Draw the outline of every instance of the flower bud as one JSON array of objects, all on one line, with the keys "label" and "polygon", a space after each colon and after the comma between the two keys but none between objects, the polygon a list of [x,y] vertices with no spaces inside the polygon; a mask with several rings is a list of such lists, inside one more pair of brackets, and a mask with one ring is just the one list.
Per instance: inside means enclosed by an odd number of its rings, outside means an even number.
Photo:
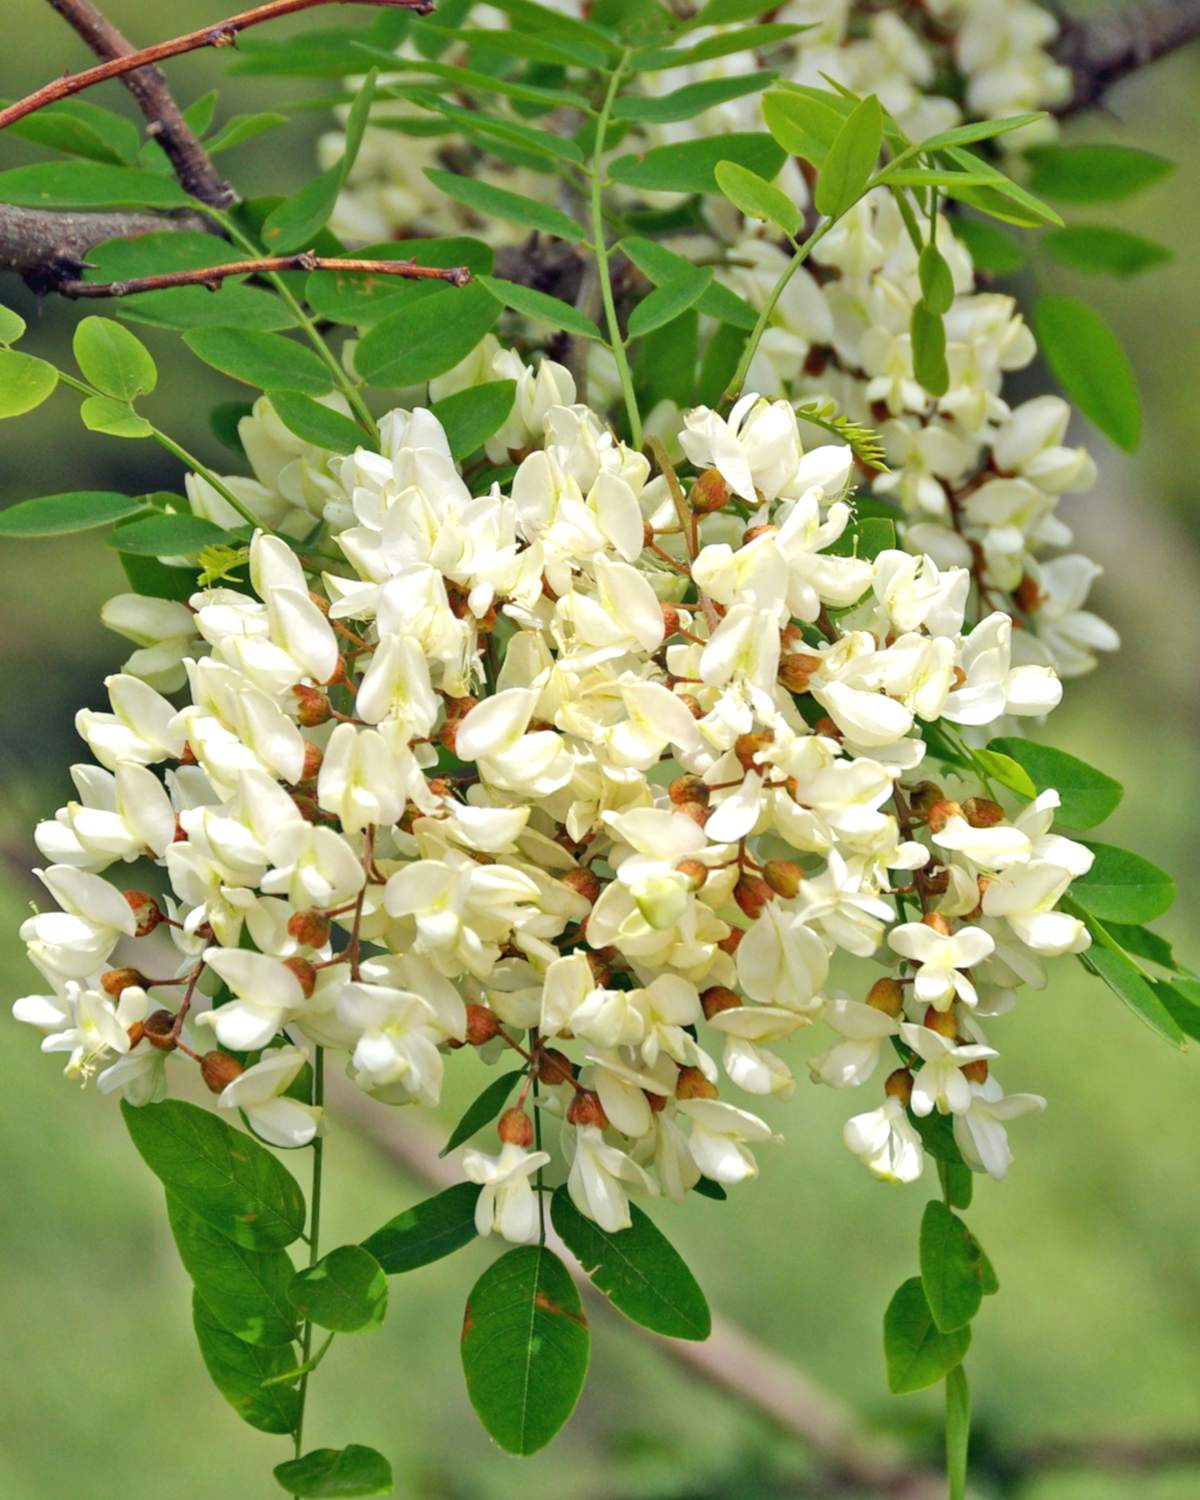
[{"label": "flower bud", "polygon": [[300,957],[292,957],[281,960],[282,964],[295,976],[306,999],[312,996],[315,987],[316,979],[316,970],[310,962]]},{"label": "flower bud", "polygon": [[142,1021],[137,1021],[127,1028],[127,1034],[129,1045],[131,1050],[135,1049],[145,1037],[145,1027]]},{"label": "flower bud", "polygon": [[714,985],[703,991],[700,997],[705,1017],[709,1020],[722,1011],[742,1007],[742,1001],[735,991],[726,986]]},{"label": "flower bud", "polygon": [[448,721],[461,719],[477,705],[478,699],[467,695],[462,697],[445,699],[445,714]]},{"label": "flower bud", "polygon": [[100,985],[105,993],[115,1000],[119,998],[125,989],[135,986],[146,987],[146,978],[138,969],[127,966],[108,970],[101,974]]},{"label": "flower bud", "polygon": [[596,1126],[602,1129],[607,1128],[609,1122],[597,1094],[588,1090],[581,1089],[576,1091],[567,1112],[567,1119],[570,1124],[577,1126]]},{"label": "flower bud", "polygon": [[749,771],[757,768],[755,757],[767,747],[774,738],[773,731],[741,734],[736,738],[733,748],[735,755],[744,770]]},{"label": "flower bud", "polygon": [[678,862],[675,867],[676,872],[686,877],[691,891],[698,891],[703,888],[708,877],[708,868],[699,860],[688,858]]},{"label": "flower bud", "polygon": [[907,1068],[899,1068],[894,1071],[885,1079],[884,1086],[885,1096],[899,1098],[906,1107],[911,1099],[914,1082],[912,1073]]},{"label": "flower bud", "polygon": [[943,867],[926,868],[922,877],[922,884],[927,895],[943,895],[948,891],[950,876],[948,870]]},{"label": "flower bud", "polygon": [[841,742],[843,738],[843,733],[834,720],[826,715],[818,718],[812,727],[815,734]]},{"label": "flower bud", "polygon": [[1005,820],[1005,812],[1001,805],[990,799],[978,797],[972,797],[965,800],[962,805],[962,812],[969,825],[974,828],[986,828],[995,826]]},{"label": "flower bud", "polygon": [[802,693],[808,690],[811,677],[822,666],[822,659],[818,656],[804,652],[796,651],[784,655],[781,660],[779,670],[779,680],[788,691],[795,693]]},{"label": "flower bud", "polygon": [[300,725],[309,728],[320,726],[328,721],[332,716],[332,709],[328,696],[317,689],[300,684],[293,686],[292,691],[298,701],[297,718]]},{"label": "flower bud", "polygon": [[961,1072],[968,1081],[977,1084],[982,1084],[987,1081],[989,1070],[987,1058],[981,1058],[969,1062],[962,1067]]},{"label": "flower bud", "polygon": [[287,930],[289,935],[302,945],[311,948],[322,948],[329,942],[331,926],[329,918],[323,912],[316,909],[307,909],[294,912],[287,922]]},{"label": "flower bud", "polygon": [[749,528],[744,532],[742,540],[745,546],[763,537],[778,534],[779,527],[769,524],[760,524]]},{"label": "flower bud", "polygon": [[451,754],[456,754],[456,744],[460,720],[447,718],[437,733],[437,738],[440,744]]},{"label": "flower bud", "polygon": [[955,1040],[958,1035],[957,1021],[952,1010],[940,1011],[931,1005],[927,1009],[921,1023],[927,1028],[950,1040]]},{"label": "flower bud", "polygon": [[601,882],[590,868],[581,866],[566,872],[561,878],[563,885],[586,901],[591,905],[595,903],[601,891]]},{"label": "flower bud", "polygon": [[539,1053],[537,1067],[537,1075],[540,1081],[549,1086],[556,1086],[571,1082],[574,1077],[574,1071],[570,1060],[564,1052],[554,1048],[542,1048]]},{"label": "flower bud", "polygon": [[1013,597],[1018,607],[1025,613],[1034,613],[1040,608],[1046,597],[1041,591],[1035,581],[1029,574],[1024,574],[1021,579],[1016,589],[1013,593]]},{"label": "flower bud", "polygon": [[324,753],[320,747],[314,743],[306,741],[302,771],[299,779],[299,783],[304,783],[314,781],[320,772],[324,757]]},{"label": "flower bud", "polygon": [[142,891],[125,891],[123,897],[137,918],[135,936],[139,937],[146,936],[156,928],[163,919],[163,913],[154,897]]},{"label": "flower bud", "polygon": [[243,1073],[244,1067],[238,1060],[229,1054],[215,1049],[203,1055],[200,1061],[201,1075],[206,1086],[214,1094],[221,1094],[226,1086]]},{"label": "flower bud", "polygon": [[678,777],[669,784],[668,793],[671,802],[677,805],[692,801],[707,802],[710,794],[707,786],[699,776],[687,774]]},{"label": "flower bud", "polygon": [[690,800],[676,805],[676,811],[686,816],[703,829],[708,820],[710,810],[703,802]]},{"label": "flower bud", "polygon": [[195,765],[198,763],[195,753],[189,742],[185,741],[179,756],[179,762],[180,766]]},{"label": "flower bud", "polygon": [[664,641],[679,632],[680,626],[679,610],[673,605],[665,602],[660,605],[663,618],[664,632]]},{"label": "flower bud", "polygon": [[667,1102],[667,1096],[648,1090],[643,1090],[643,1093],[648,1103],[652,1113],[658,1113],[665,1109]]},{"label": "flower bud", "polygon": [[944,801],[944,792],[939,784],[931,780],[923,780],[909,789],[909,806],[913,812],[925,816],[934,804]]},{"label": "flower bud", "polygon": [[486,1007],[476,1003],[469,1003],[466,1007],[466,1042],[472,1046],[482,1046],[491,1041],[498,1034],[499,1024],[494,1013]]},{"label": "flower bud", "polygon": [[766,862],[762,872],[764,881],[777,894],[788,899],[795,897],[805,876],[800,866],[794,861],[782,859],[771,859]]},{"label": "flower bud", "polygon": [[745,915],[753,920],[759,916],[764,908],[774,897],[774,893],[765,881],[756,876],[744,874],[739,879],[734,890],[734,899]]},{"label": "flower bud", "polygon": [[737,927],[731,927],[726,936],[720,939],[717,945],[720,950],[728,955],[734,955],[745,935],[745,930]]},{"label": "flower bud", "polygon": [[928,826],[933,833],[942,832],[951,816],[962,816],[963,810],[957,801],[941,799],[932,803],[926,814]]},{"label": "flower bud", "polygon": [[505,1144],[512,1144],[525,1148],[532,1146],[535,1136],[533,1123],[523,1108],[512,1107],[508,1109],[500,1116],[497,1127],[500,1140]]},{"label": "flower bud", "polygon": [[689,494],[689,502],[692,509],[700,514],[711,513],[724,507],[729,499],[729,490],[724,478],[717,469],[708,469],[703,472],[694,483]]},{"label": "flower bud", "polygon": [[175,1015],[166,1009],[160,1009],[149,1016],[143,1021],[145,1039],[158,1050],[171,1052],[176,1048],[177,1042],[172,1034],[175,1021]]},{"label": "flower bud", "polygon": [[703,1099],[714,1099],[718,1097],[718,1086],[710,1081],[698,1067],[687,1066],[680,1069],[676,1085],[676,1098],[683,1100],[699,1098]]},{"label": "flower bud", "polygon": [[924,925],[943,936],[949,936],[951,931],[948,920],[939,912],[928,912],[921,919]]},{"label": "flower bud", "polygon": [[865,1004],[893,1017],[898,1017],[902,1013],[904,996],[903,987],[892,977],[882,977],[873,983],[866,997]]},{"label": "flower bud", "polygon": [[604,987],[608,984],[612,977],[616,961],[619,956],[617,950],[613,947],[605,947],[588,952],[586,957],[597,986]]}]

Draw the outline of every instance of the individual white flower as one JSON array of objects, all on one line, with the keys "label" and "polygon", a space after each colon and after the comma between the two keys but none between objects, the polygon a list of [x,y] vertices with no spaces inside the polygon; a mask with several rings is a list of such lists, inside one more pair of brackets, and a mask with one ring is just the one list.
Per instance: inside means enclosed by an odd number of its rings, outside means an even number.
[{"label": "individual white flower", "polygon": [[533,1151],[512,1142],[504,1142],[497,1157],[471,1148],[463,1153],[462,1166],[467,1180],[482,1185],[475,1207],[476,1232],[484,1238],[494,1231],[510,1243],[519,1244],[531,1243],[537,1238],[539,1223],[537,1195],[530,1181],[533,1174],[552,1160],[546,1151]]},{"label": "individual white flower", "polygon": [[879,1108],[851,1117],[843,1128],[843,1138],[848,1150],[861,1158],[873,1175],[885,1181],[908,1183],[915,1181],[921,1176],[924,1166],[924,1152],[919,1135],[907,1116],[904,1104],[899,1097],[889,1095]]},{"label": "individual white flower", "polygon": [[878,1065],[883,1043],[889,1038],[899,1034],[899,1021],[884,1011],[845,996],[834,996],[823,1009],[819,1018],[843,1039],[827,1051],[809,1058],[808,1066],[815,1081],[837,1088],[858,1087],[870,1078]]},{"label": "individual white flower", "polygon": [[596,1125],[579,1125],[575,1130],[572,1159],[567,1184],[569,1195],[578,1210],[610,1234],[631,1226],[632,1218],[629,1210],[628,1193],[630,1188],[653,1195],[657,1192],[656,1186],[644,1170],[629,1154],[605,1142],[601,1128]]},{"label": "individual white flower", "polygon": [[678,1100],[678,1111],[689,1118],[691,1125],[689,1144],[692,1156],[703,1176],[726,1185],[733,1185],[758,1176],[758,1165],[748,1145],[780,1139],[761,1118],[741,1108],[713,1098],[689,1098]]},{"label": "individual white flower", "polygon": [[271,1145],[282,1148],[298,1148],[310,1143],[321,1128],[323,1110],[319,1106],[287,1096],[287,1092],[309,1059],[301,1047],[285,1046],[267,1050],[259,1062],[245,1070],[226,1084],[218,1097],[218,1108],[243,1111],[252,1130]]},{"label": "individual white flower", "polygon": [[922,922],[910,922],[898,926],[889,933],[888,942],[893,951],[917,964],[913,979],[914,998],[922,1004],[945,1012],[958,1000],[973,1007],[977,1002],[977,993],[966,971],[988,958],[994,950],[994,941],[985,930],[966,925],[948,935]]},{"label": "individual white flower", "polygon": [[971,1106],[971,1084],[961,1069],[969,1063],[984,1061],[997,1055],[994,1050],[980,1043],[961,1043],[923,1025],[901,1022],[900,1037],[922,1060],[922,1067],[915,1073],[910,1104],[913,1114],[924,1117],[934,1112],[961,1114]]},{"label": "individual white flower", "polygon": [[210,948],[204,952],[204,963],[233,991],[233,998],[196,1017],[197,1024],[211,1027],[220,1045],[232,1051],[252,1051],[263,1047],[300,1012],[304,1004],[304,995],[298,978],[283,962],[270,956],[242,949]]},{"label": "individual white flower", "polygon": [[953,1125],[955,1141],[968,1165],[999,1179],[1005,1176],[1012,1159],[1005,1126],[1007,1122],[1029,1112],[1045,1110],[1046,1099],[1032,1094],[1005,1095],[996,1081],[989,1076],[983,1083],[971,1083],[968,1107],[955,1113]]}]

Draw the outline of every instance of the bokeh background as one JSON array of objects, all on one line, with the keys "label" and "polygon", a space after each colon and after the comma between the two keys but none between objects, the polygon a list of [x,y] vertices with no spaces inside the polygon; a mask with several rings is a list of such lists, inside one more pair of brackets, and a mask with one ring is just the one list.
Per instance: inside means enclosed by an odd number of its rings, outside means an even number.
[{"label": "bokeh background", "polygon": [[[1016,1125],[1017,1165],[1004,1185],[982,1184],[970,1217],[999,1271],[1004,1293],[980,1314],[968,1366],[976,1403],[979,1494],[993,1494],[1020,1454],[1049,1440],[1162,1442],[1200,1438],[1200,1063],[1168,1049],[1070,960],[1061,960],[1045,993],[1028,996],[1002,1031],[1006,1083],[1047,1094],[1051,1111]],[[0,1021],[0,1494],[7,1500],[246,1500],[269,1495],[283,1444],[240,1425],[208,1382],[191,1338],[187,1286],[168,1234],[159,1188],[132,1152],[113,1105],[71,1086],[5,1010]],[[1122,630],[1123,653],[1071,689],[1055,720],[1057,740],[1124,780],[1128,794],[1105,836],[1148,853],[1176,874],[1182,897],[1162,929],[1193,964],[1200,962],[1195,921],[1200,783],[1200,487],[1195,450],[1200,374],[1199,188],[1194,145],[1200,47],[1147,70],[1112,95],[1111,112],[1071,124],[1071,139],[1118,139],[1175,156],[1182,165],[1162,186],[1122,207],[1121,221],[1172,246],[1175,263],[1135,281],[1074,283],[1064,270],[1039,262],[1014,290],[1082,290],[1112,320],[1138,368],[1146,405],[1145,442],[1130,459],[1080,424],[1101,465],[1097,490],[1067,503],[1082,548],[1106,565],[1095,605]],[[392,1314],[381,1333],[336,1343],[312,1395],[310,1442],[371,1442],[394,1459],[399,1493],[416,1500],[552,1495],[564,1500],[804,1494],[810,1456],[743,1405],[679,1370],[654,1344],[609,1318],[595,1318],[593,1372],[575,1421],[544,1456],[522,1462],[499,1454],[469,1413],[455,1348],[465,1292],[494,1251],[481,1244],[392,1284]],[[774,1114],[788,1143],[760,1153],[763,1176],[726,1207],[696,1199],[669,1226],[718,1308],[919,1455],[933,1457],[940,1393],[891,1399],[884,1388],[879,1321],[894,1286],[916,1270],[916,1229],[926,1193],[876,1185],[839,1144],[847,1097],[805,1086]],[[64,799],[76,707],[102,702],[101,680],[125,654],[97,622],[100,602],[123,585],[115,557],[96,535],[0,548],[0,965],[6,1002],[33,986],[15,931],[33,898],[31,825]],[[85,434],[64,391],[33,416],[0,430],[0,504],[69,488],[145,490],[179,487],[179,469],[155,449]],[[426,1192],[347,1129],[331,1137],[330,1244],[360,1236]],[[85,58],[83,48],[40,0],[5,0],[0,95],[14,97]],[[208,405],[240,394],[191,359],[183,373],[173,337],[139,328],[165,369],[153,415],[209,463],[231,466],[204,421]],[[1142,1500],[1195,1500],[1200,1467],[1158,1466],[1137,1475],[1074,1460],[1022,1481],[1022,1500],[1119,1500],[1136,1484]],[[311,113],[225,160],[244,192],[291,190],[306,174],[323,117]],[[220,84],[220,116],[290,103],[320,90],[303,82],[223,78],[222,59],[209,53],[168,65],[182,101]],[[141,43],[204,24],[224,9],[208,0],[109,0],[109,16]],[[0,295],[32,321],[28,345],[65,353],[77,311],[52,301],[39,308],[14,278],[1,280]],[[443,1104],[448,1123],[480,1084],[473,1074]],[[30,154],[16,141],[4,143],[5,166]],[[1042,370],[1022,377],[1028,391],[1049,388]],[[102,102],[123,109],[124,91],[109,84]]]}]

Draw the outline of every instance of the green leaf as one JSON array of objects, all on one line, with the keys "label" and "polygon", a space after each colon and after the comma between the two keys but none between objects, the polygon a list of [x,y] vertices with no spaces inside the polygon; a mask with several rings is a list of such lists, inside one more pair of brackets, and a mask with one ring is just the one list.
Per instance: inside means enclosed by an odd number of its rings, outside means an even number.
[{"label": "green leaf", "polygon": [[644,411],[650,412],[662,400],[673,401],[683,408],[693,404],[699,345],[699,314],[694,307],[640,340],[633,362],[636,393]]},{"label": "green leaf", "polygon": [[1152,988],[1179,1029],[1189,1037],[1200,1040],[1200,982],[1192,979],[1176,979],[1168,982],[1160,980],[1153,981]]},{"label": "green leaf", "polygon": [[460,463],[472,454],[504,424],[513,406],[516,390],[516,381],[491,381],[453,394],[433,404],[430,410],[445,429],[452,457]]},{"label": "green leaf", "polygon": [[73,339],[73,351],[80,369],[86,379],[104,394],[126,402],[153,391],[157,383],[157,368],[148,350],[134,334],[113,320],[97,316],[87,316],[77,325]]},{"label": "green leaf", "polygon": [[688,66],[747,50],[763,51],[808,29],[802,25],[779,23],[766,23],[755,26],[742,26],[712,35],[691,46],[683,48],[655,48],[636,54],[631,65],[631,72],[653,72]]},{"label": "green leaf", "polygon": [[1026,262],[1025,254],[1019,243],[1008,233],[983,220],[956,215],[950,223],[956,236],[967,248],[977,269],[1000,275],[1011,275],[1021,270]]},{"label": "green leaf", "polygon": [[1032,168],[1029,183],[1031,191],[1064,202],[1107,202],[1121,200],[1143,191],[1175,170],[1175,164],[1163,156],[1124,145],[1087,143],[1075,145],[1045,145],[1036,147],[1025,153]]},{"label": "green leaf", "polygon": [[873,560],[882,552],[896,547],[896,529],[893,521],[883,517],[866,516],[853,520],[827,550],[832,555],[860,558]]},{"label": "green leaf", "polygon": [[768,92],[763,101],[764,119],[773,137],[788,154],[800,156],[819,168],[823,166],[832,145],[843,127],[845,118],[837,106],[836,98],[826,91],[808,88],[789,88]]},{"label": "green leaf", "polygon": [[183,335],[184,342],[203,362],[237,380],[266,391],[289,390],[311,395],[324,395],[332,388],[333,380],[329,370],[313,350],[280,334],[229,327],[194,328]]},{"label": "green leaf", "polygon": [[932,1200],[927,1204],[922,1221],[920,1236],[921,1281],[926,1302],[937,1328],[945,1334],[967,1325],[978,1311],[987,1283],[995,1282],[995,1276],[979,1243],[963,1221],[940,1201]]},{"label": "green leaf", "polygon": [[304,1231],[305,1199],[295,1178],[273,1155],[246,1133],[234,1129],[210,1111],[176,1099],[136,1107],[122,1101],[121,1112],[137,1150],[166,1189],[194,1213],[239,1244],[258,1250],[278,1249],[294,1241]]},{"label": "green leaf", "polygon": [[308,1268],[297,1272],[289,1288],[289,1300],[303,1317],[335,1332],[347,1333],[379,1326],[386,1315],[388,1289],[384,1269],[369,1251],[358,1245],[344,1245],[330,1252]]},{"label": "green leaf", "polygon": [[185,208],[190,200],[174,179],[120,165],[81,161],[55,161],[0,171],[0,202],[29,207],[55,209]]},{"label": "green leaf", "polygon": [[862,194],[876,167],[883,138],[883,115],[878,99],[873,95],[869,95],[856,106],[835,137],[820,171],[815,188],[814,203],[819,212],[831,218],[837,218],[848,210]]},{"label": "green leaf", "polygon": [[989,185],[985,187],[956,186],[947,190],[957,197],[991,216],[1026,227],[1034,227],[1049,224],[1061,226],[1063,221],[1056,211],[974,152],[960,147],[950,147],[937,154],[943,164],[969,176],[984,176]]},{"label": "green leaf", "polygon": [[471,352],[498,319],[501,306],[485,287],[472,283],[462,288],[442,287],[437,293],[405,306],[370,328],[357,347],[354,358],[356,371],[368,382],[382,386],[407,386],[431,379],[451,368]]},{"label": "green leaf", "polygon": [[475,1205],[481,1189],[475,1184],[464,1181],[398,1214],[362,1242],[387,1274],[403,1273],[443,1258],[476,1238]]},{"label": "green leaf", "polygon": [[1070,897],[1065,897],[1060,904],[1062,910],[1078,916],[1084,916],[1093,941],[1091,948],[1078,956],[1086,969],[1099,977],[1133,1012],[1136,1016],[1174,1046],[1182,1047],[1184,1043],[1183,1033],[1172,1012],[1146,976],[1112,937],[1101,922],[1085,915],[1084,909]]},{"label": "green leaf", "polygon": [[695,1184],[692,1190],[700,1195],[715,1201],[726,1201],[728,1196],[727,1192],[720,1183],[701,1176]]},{"label": "green leaf", "polygon": [[[651,240],[636,236],[628,236],[620,242],[619,248],[648,279],[660,286],[696,268],[685,257]],[[697,310],[735,328],[751,331],[757,324],[757,315],[748,302],[714,279],[696,304]]]},{"label": "green leaf", "polygon": [[215,1386],[243,1420],[260,1431],[285,1435],[294,1431],[300,1415],[299,1393],[295,1387],[285,1384],[265,1384],[295,1367],[295,1352],[291,1345],[275,1346],[253,1345],[238,1338],[222,1327],[197,1292],[193,1298],[193,1322],[203,1361]]},{"label": "green leaf", "polygon": [[940,1164],[951,1166],[964,1166],[963,1157],[954,1138],[952,1116],[935,1113],[925,1116],[916,1116],[909,1111],[909,1120],[920,1136],[924,1149]]},{"label": "green leaf", "polygon": [[[324,318],[347,324],[369,325],[409,304],[446,290],[444,284],[435,281],[407,280],[395,276],[355,272],[318,271],[309,275],[304,294],[314,312]],[[476,276],[492,272],[493,252],[483,242],[465,236],[401,241],[366,247],[355,253],[365,259],[414,260],[423,265],[444,268],[464,266]]]},{"label": "green leaf", "polygon": [[8,345],[19,340],[25,331],[27,326],[25,320],[12,310],[0,303],[0,344]]},{"label": "green leaf", "polygon": [[262,229],[263,244],[271,253],[284,255],[307,247],[314,236],[323,229],[331,215],[344,181],[340,161],[309,180],[299,191],[276,206],[268,215]]},{"label": "green leaf", "polygon": [[664,95],[628,95],[617,99],[612,113],[615,118],[635,122],[662,124],[689,120],[709,109],[733,99],[761,91],[774,81],[776,74],[767,70],[692,83]]},{"label": "green leaf", "polygon": [[711,1315],[704,1294],[684,1260],[645,1213],[631,1204],[632,1226],[611,1234],[580,1213],[571,1200],[566,1187],[561,1185],[552,1197],[552,1219],[554,1227],[596,1285],[620,1311],[639,1324],[667,1337],[703,1341],[711,1333]]},{"label": "green leaf", "polygon": [[550,205],[475,178],[428,167],[424,173],[433,184],[457,202],[475,210],[486,217],[496,217],[576,243],[586,238],[582,227],[560,210]]},{"label": "green leaf", "polygon": [[1110,935],[1126,952],[1149,961],[1178,974],[1191,976],[1191,971],[1180,965],[1176,959],[1170,942],[1159,933],[1153,932],[1144,927],[1113,923],[1106,923]]},{"label": "green leaf", "polygon": [[504,305],[528,317],[544,322],[578,336],[603,342],[604,336],[596,324],[571,304],[561,299],[513,282],[485,275],[475,278],[484,286]]},{"label": "green leaf", "polygon": [[485,1126],[498,1118],[509,1095],[519,1079],[524,1076],[525,1068],[511,1071],[491,1080],[469,1106],[452,1131],[445,1145],[438,1154],[443,1158],[473,1136]]},{"label": "green leaf", "polygon": [[955,292],[952,273],[944,257],[934,244],[928,242],[922,249],[918,264],[919,279],[922,290],[922,300],[930,313],[939,317],[944,316],[950,309],[954,300]]},{"label": "green leaf", "polygon": [[470,1399],[485,1428],[506,1452],[528,1456],[546,1445],[570,1417],[582,1390],[589,1358],[588,1325],[576,1287],[561,1260],[543,1246],[524,1246],[506,1252],[481,1276],[471,1292],[465,1310],[461,1344],[462,1361]]},{"label": "green leaf", "polygon": [[80,412],[81,419],[88,430],[124,439],[144,439],[153,436],[154,428],[146,419],[137,414],[129,404],[104,396],[88,397],[81,403]]},{"label": "green leaf", "polygon": [[967,145],[979,141],[989,139],[1023,128],[1046,118],[1045,112],[1039,111],[996,119],[972,121],[935,134],[917,143],[913,149],[917,154],[950,147]]},{"label": "green leaf", "polygon": [[362,1445],[352,1444],[340,1450],[326,1448],[313,1450],[299,1458],[283,1462],[273,1469],[274,1476],[286,1494],[308,1500],[328,1500],[332,1497],[358,1497],[392,1493],[394,1485],[392,1469],[386,1458],[374,1449]]},{"label": "green leaf", "polygon": [[471,49],[477,47],[489,53],[521,58],[528,61],[569,68],[582,64],[589,67],[600,67],[604,65],[605,52],[588,44],[551,42],[546,37],[517,30],[490,30],[462,27],[452,30],[427,23],[430,32],[445,38],[447,44],[456,42]]},{"label": "green leaf", "polygon": [[136,157],[140,144],[139,131],[131,120],[82,99],[66,99],[45,107],[33,114],[8,126],[7,133],[65,153],[104,163],[127,164]]},{"label": "green leaf", "polygon": [[284,1250],[258,1252],[236,1243],[192,1213],[168,1191],[167,1198],[168,1219],[184,1266],[211,1315],[223,1328],[249,1344],[290,1345],[297,1336],[296,1316],[288,1299],[287,1290],[295,1269]]},{"label": "green leaf", "polygon": [[969,1449],[971,1404],[967,1377],[961,1363],[946,1375],[946,1421],[945,1436],[948,1500],[964,1500],[966,1492]]},{"label": "green leaf", "polygon": [[333,452],[347,454],[368,443],[367,434],[351,418],[307,396],[293,392],[282,391],[269,393],[271,405],[285,426],[304,441]]},{"label": "green leaf", "polygon": [[686,31],[750,20],[770,12],[774,8],[763,0],[710,0],[680,29]]},{"label": "green leaf", "polygon": [[934,1321],[927,1302],[920,1277],[913,1277],[903,1283],[892,1298],[884,1318],[884,1345],[888,1384],[893,1394],[909,1393],[937,1383],[962,1362],[970,1343],[970,1326],[948,1333],[940,1331]]},{"label": "green leaf", "polygon": [[1071,883],[1071,897],[1084,911],[1100,920],[1136,925],[1152,920],[1168,910],[1175,899],[1175,883],[1169,875],[1140,855],[1108,844],[1088,843],[1095,857],[1090,870]]},{"label": "green leaf", "polygon": [[222,402],[213,407],[209,413],[209,425],[213,433],[221,443],[244,460],[246,456],[239,434],[239,426],[242,419],[252,414],[253,404],[249,402]]},{"label": "green leaf", "polygon": [[715,178],[720,191],[744,215],[774,224],[790,235],[798,234],[803,222],[803,217],[799,209],[784,192],[749,170],[733,162],[720,162],[715,169]]},{"label": "green leaf", "polygon": [[942,318],[928,310],[923,301],[913,304],[910,326],[914,378],[935,398],[945,394],[949,387],[949,373],[946,357],[946,335]]},{"label": "green leaf", "polygon": [[1024,769],[1037,793],[1050,789],[1058,790],[1061,800],[1058,820],[1075,829],[1087,829],[1102,822],[1116,809],[1123,795],[1123,786],[1116,780],[1069,753],[1019,737],[1000,737],[989,742],[988,750],[1007,756]]},{"label": "green leaf", "polygon": [[0,537],[37,538],[79,532],[106,525],[146,510],[146,499],[106,491],[79,491],[39,497],[20,502],[0,512]]},{"label": "green leaf", "polygon": [[690,267],[686,271],[657,287],[634,308],[628,319],[627,330],[630,338],[641,337],[671,321],[698,302],[713,281],[712,267]]},{"label": "green leaf", "polygon": [[170,514],[152,514],[115,529],[106,539],[109,545],[122,552],[151,557],[176,556],[195,557],[208,546],[229,543],[230,537],[227,531],[204,518],[186,512]]},{"label": "green leaf", "polygon": [[1131,453],[1138,447],[1141,434],[1141,404],[1133,372],[1117,337],[1099,314],[1078,298],[1060,295],[1039,297],[1034,310],[1034,329],[1044,354],[1069,399],[1122,449]]},{"label": "green leaf", "polygon": [[236,115],[230,118],[213,137],[205,141],[205,149],[208,155],[212,156],[246,143],[269,131],[288,123],[288,116],[270,111]]},{"label": "green leaf", "polygon": [[0,419],[21,416],[39,406],[52,394],[58,383],[58,373],[54,366],[41,359],[10,349],[0,349]]},{"label": "green leaf", "polygon": [[1073,225],[1046,234],[1042,241],[1047,251],[1054,259],[1077,270],[1092,274],[1110,274],[1122,277],[1130,277],[1148,269],[1169,262],[1173,257],[1173,252],[1159,243],[1128,231],[1106,226]]},{"label": "green leaf", "polygon": [[610,175],[614,181],[639,188],[657,191],[710,194],[718,191],[715,175],[716,165],[722,161],[734,162],[768,180],[777,175],[785,159],[784,150],[766,133],[734,133],[655,147],[636,155],[621,156],[611,164]]}]

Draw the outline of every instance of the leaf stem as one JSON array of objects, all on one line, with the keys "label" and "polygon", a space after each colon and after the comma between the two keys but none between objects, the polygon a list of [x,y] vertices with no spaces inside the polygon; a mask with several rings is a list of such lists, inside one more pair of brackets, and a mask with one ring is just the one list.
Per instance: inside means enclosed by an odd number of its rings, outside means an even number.
[{"label": "leaf stem", "polygon": [[[308,1241],[309,1245],[309,1267],[314,1266],[319,1258],[319,1244],[323,1166],[323,1138],[319,1131],[311,1143],[313,1152]],[[314,1366],[310,1366],[313,1326],[311,1319],[306,1319],[302,1333],[301,1346],[302,1352],[301,1367],[304,1371],[299,1383],[299,1406],[294,1438],[294,1451],[296,1459],[302,1455],[304,1421],[309,1373]],[[312,1101],[315,1106],[322,1107],[324,1098],[324,1048],[318,1045],[314,1051]]]},{"label": "leaf stem", "polygon": [[152,425],[152,436],[160,445],[190,468],[207,483],[249,524],[256,529],[274,532],[259,518],[229,489],[221,479],[167,434]]},{"label": "leaf stem", "polygon": [[642,425],[624,340],[620,331],[612,285],[604,223],[603,184],[603,159],[608,128],[619,87],[632,54],[626,47],[612,74],[596,126],[594,147],[590,166],[592,238],[601,294],[609,336],[609,343],[618,369],[633,446],[640,449],[643,441]]}]

